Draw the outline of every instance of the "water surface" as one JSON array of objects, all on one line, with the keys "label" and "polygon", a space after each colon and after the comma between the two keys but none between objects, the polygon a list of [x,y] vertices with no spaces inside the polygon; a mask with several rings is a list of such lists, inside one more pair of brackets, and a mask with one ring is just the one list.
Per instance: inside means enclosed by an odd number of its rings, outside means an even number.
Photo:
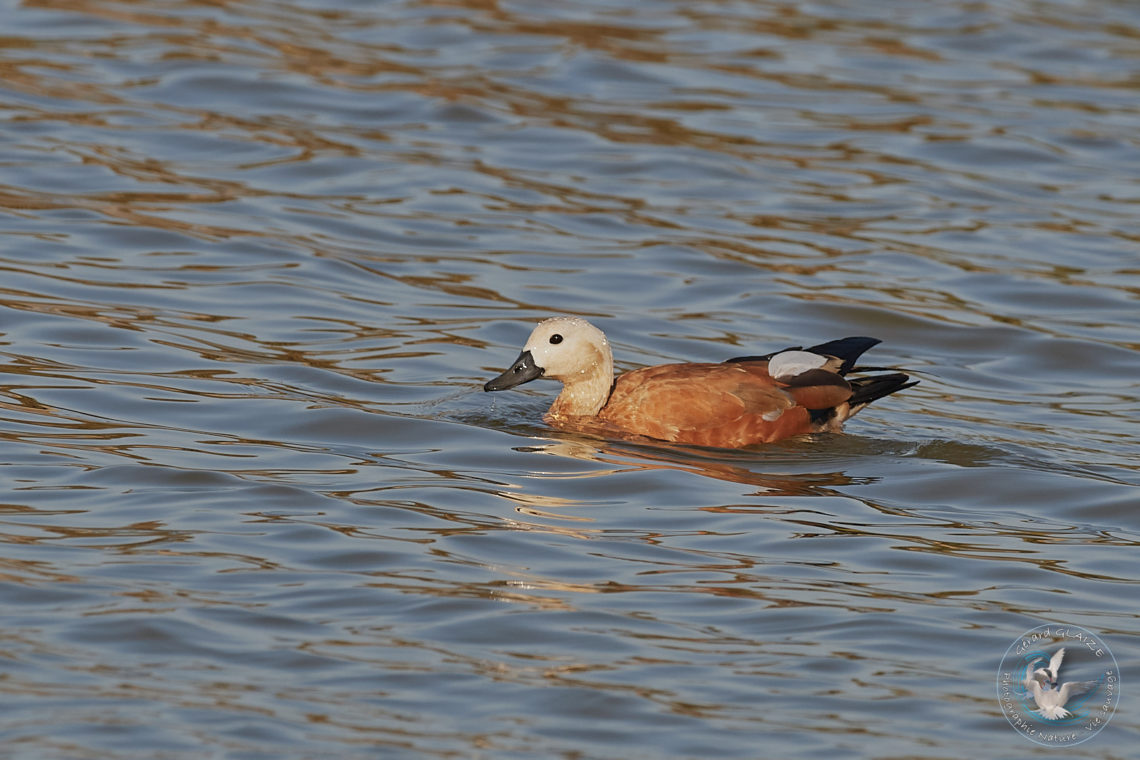
[{"label": "water surface", "polygon": [[[562,757],[567,758],[1019,757],[1046,754],[1007,725],[995,696],[996,666],[1018,635],[1047,621],[1081,625],[1105,638],[1123,671],[1122,707],[1106,730],[1065,754],[1099,759],[1131,757],[1137,738],[1140,394],[1139,8],[1130,2],[598,2],[546,8],[489,2],[4,2],[0,89],[0,431],[4,493],[0,531],[0,738],[12,758]],[[622,369],[675,360],[714,360],[861,333],[885,340],[868,358],[910,371],[922,384],[877,403],[838,434],[739,451],[633,444],[559,433],[541,423],[553,384],[488,396],[479,387],[514,357],[534,322],[555,312],[586,316],[607,331]]]}]

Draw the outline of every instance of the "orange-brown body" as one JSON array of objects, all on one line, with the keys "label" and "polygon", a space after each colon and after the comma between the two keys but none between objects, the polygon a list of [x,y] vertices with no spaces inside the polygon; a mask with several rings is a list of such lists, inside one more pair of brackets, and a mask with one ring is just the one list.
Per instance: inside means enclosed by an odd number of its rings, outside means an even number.
[{"label": "orange-brown body", "polygon": [[[674,442],[716,447],[737,448],[829,429],[813,423],[808,409],[797,400],[796,394],[816,396],[813,408],[836,407],[852,395],[849,385],[827,385],[822,393],[813,388],[791,389],[767,376],[767,362],[726,364],[696,363],[662,365],[633,371],[619,376],[606,403],[595,417],[597,421],[617,431]],[[547,417],[553,425],[572,429],[578,427],[597,429],[596,422],[552,414]]]}]

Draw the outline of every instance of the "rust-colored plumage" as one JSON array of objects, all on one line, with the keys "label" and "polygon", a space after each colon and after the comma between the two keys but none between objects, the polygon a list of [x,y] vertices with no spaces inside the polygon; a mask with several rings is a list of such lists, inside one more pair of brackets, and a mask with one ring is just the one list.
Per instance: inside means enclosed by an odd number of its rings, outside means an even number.
[{"label": "rust-colored plumage", "polygon": [[564,387],[545,418],[556,427],[621,437],[640,436],[681,443],[737,448],[809,433],[840,430],[844,422],[874,400],[915,384],[902,372],[847,380],[845,376],[861,354],[880,341],[870,338],[847,338],[806,349],[790,349],[763,356],[740,357],[721,363],[666,364],[632,371],[613,379],[612,353],[603,332],[584,320],[562,316],[543,321],[536,327],[513,366],[483,387],[489,391],[503,390],[542,377],[560,380]]}]

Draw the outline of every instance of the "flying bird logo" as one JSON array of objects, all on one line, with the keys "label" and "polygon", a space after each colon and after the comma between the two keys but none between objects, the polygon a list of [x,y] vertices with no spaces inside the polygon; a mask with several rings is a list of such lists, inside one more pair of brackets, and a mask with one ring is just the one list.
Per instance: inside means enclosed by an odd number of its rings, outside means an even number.
[{"label": "flying bird logo", "polygon": [[[1030,662],[1026,667],[1026,676],[1023,683],[1027,691],[1032,697],[1038,708],[1035,713],[1049,720],[1067,719],[1072,713],[1064,707],[1071,698],[1093,691],[1098,685],[1098,681],[1069,681],[1058,686],[1060,669],[1066,649],[1061,647],[1050,658],[1040,657]],[[1048,661],[1048,666],[1034,668],[1036,664]]]},{"label": "flying bird logo", "polygon": [[[1050,623],[1037,626],[1015,639],[1002,658],[997,671],[997,696],[1003,715],[1012,727],[1026,739],[1042,746],[1070,746],[1090,740],[1105,728],[1117,709],[1121,693],[1121,673],[1108,644],[1099,635],[1075,625]],[[1076,680],[1075,676],[1083,676],[1089,680]]]}]

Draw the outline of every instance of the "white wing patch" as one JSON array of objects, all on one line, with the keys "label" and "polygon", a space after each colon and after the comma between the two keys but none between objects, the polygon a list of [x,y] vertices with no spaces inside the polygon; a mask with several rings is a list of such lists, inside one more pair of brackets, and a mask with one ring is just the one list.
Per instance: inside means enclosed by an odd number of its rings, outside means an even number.
[{"label": "white wing patch", "polygon": [[805,351],[786,351],[776,355],[769,360],[768,369],[769,376],[776,378],[799,375],[804,372],[822,367],[827,361],[827,357]]}]

